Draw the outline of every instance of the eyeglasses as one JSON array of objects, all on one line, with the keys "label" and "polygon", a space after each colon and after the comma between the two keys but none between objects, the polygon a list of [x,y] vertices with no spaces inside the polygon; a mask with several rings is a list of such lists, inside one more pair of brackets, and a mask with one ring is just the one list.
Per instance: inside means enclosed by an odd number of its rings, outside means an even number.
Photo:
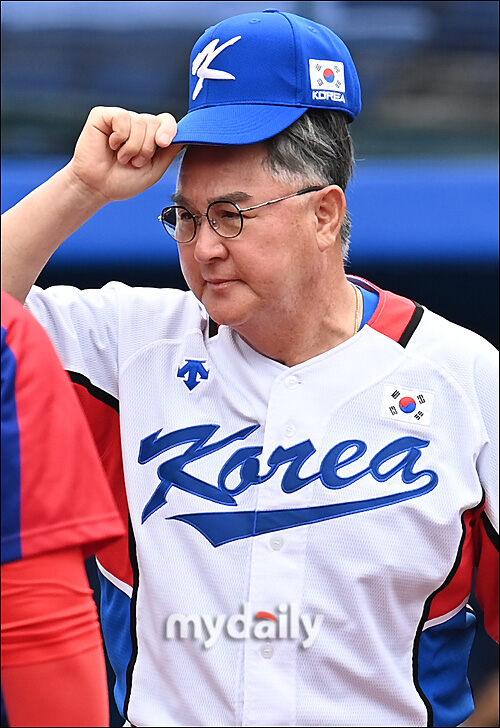
[{"label": "eyeglasses", "polygon": [[244,220],[243,213],[263,207],[297,196],[322,189],[326,186],[310,186],[291,194],[246,208],[242,208],[236,203],[229,200],[218,200],[209,204],[205,214],[195,215],[183,206],[175,205],[166,207],[158,218],[162,223],[164,228],[169,235],[179,243],[189,243],[195,238],[202,221],[201,217],[206,217],[210,227],[222,238],[235,238],[242,232]]}]

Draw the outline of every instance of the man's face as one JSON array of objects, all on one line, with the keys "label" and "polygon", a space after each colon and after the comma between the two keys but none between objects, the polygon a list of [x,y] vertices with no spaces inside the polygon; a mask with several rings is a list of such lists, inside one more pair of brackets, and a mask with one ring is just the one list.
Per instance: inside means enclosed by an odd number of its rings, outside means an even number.
[{"label": "man's face", "polygon": [[[237,238],[224,239],[211,229],[204,216],[196,237],[192,242],[179,245],[181,267],[188,285],[215,321],[245,332],[254,325],[272,327],[292,321],[296,311],[307,304],[311,289],[320,273],[319,254],[316,243],[316,220],[314,199],[315,193],[282,201],[244,214],[243,230]],[[245,146],[193,146],[188,149],[182,163],[177,192],[185,206],[195,215],[206,212],[208,204],[215,200],[234,200],[244,209],[297,191],[302,186],[276,181],[264,168],[262,162],[266,155],[264,143]]]}]

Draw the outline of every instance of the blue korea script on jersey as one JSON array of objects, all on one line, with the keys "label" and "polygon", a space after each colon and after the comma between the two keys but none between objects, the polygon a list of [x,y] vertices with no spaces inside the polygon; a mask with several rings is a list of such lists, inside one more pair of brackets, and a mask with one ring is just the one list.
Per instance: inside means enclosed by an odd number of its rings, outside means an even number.
[{"label": "blue korea script on jersey", "polygon": [[[281,465],[288,464],[281,480],[281,488],[284,493],[292,493],[319,479],[327,489],[341,489],[370,474],[377,482],[387,481],[400,472],[403,483],[410,484],[424,477],[427,481],[417,488],[374,498],[313,507],[262,511],[210,512],[177,515],[172,517],[193,526],[215,546],[239,539],[383,507],[423,495],[434,489],[438,482],[438,475],[433,469],[414,471],[414,467],[421,454],[421,449],[429,446],[429,440],[408,436],[394,440],[374,454],[366,468],[348,476],[342,475],[343,468],[361,458],[368,451],[365,441],[355,439],[342,441],[332,447],[323,458],[319,471],[307,477],[301,477],[299,470],[316,450],[309,439],[287,448],[279,446],[272,452],[267,461],[268,470],[261,475],[259,457],[263,448],[258,446],[240,448],[229,457],[219,472],[217,486],[186,473],[184,467],[189,463],[203,458],[239,440],[246,440],[260,425],[248,426],[224,438],[207,444],[218,429],[218,425],[211,424],[188,427],[160,436],[161,429],[141,440],[138,462],[144,464],[177,446],[191,443],[182,453],[162,463],[158,468],[159,484],[142,512],[142,523],[167,502],[168,491],[174,487],[194,495],[228,507],[237,505],[236,497],[254,484],[262,484],[271,478]],[[233,488],[227,485],[228,476],[239,468],[239,482]],[[382,465],[401,455],[393,465],[382,472]]]}]

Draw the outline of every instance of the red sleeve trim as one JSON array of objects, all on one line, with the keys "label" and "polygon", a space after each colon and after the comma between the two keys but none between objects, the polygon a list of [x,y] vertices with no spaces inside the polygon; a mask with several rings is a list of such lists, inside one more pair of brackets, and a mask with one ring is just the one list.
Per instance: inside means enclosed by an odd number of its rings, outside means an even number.
[{"label": "red sleeve trim", "polygon": [[74,387],[84,411],[96,444],[102,463],[113,493],[125,532],[123,536],[98,551],[96,555],[103,568],[133,588],[134,582],[134,575],[129,553],[129,510],[124,477],[121,449],[121,439],[118,401],[110,395],[92,384],[86,377],[70,372]]},{"label": "red sleeve trim", "polygon": [[484,499],[476,508],[467,511],[462,515],[463,529],[463,536],[459,547],[455,563],[443,586],[431,597],[430,610],[426,621],[441,617],[453,611],[466,601],[472,592],[475,577],[475,591],[479,602],[483,610],[486,630],[495,641],[499,642],[499,562],[498,535],[485,514],[485,503]]},{"label": "red sleeve trim", "polygon": [[374,314],[368,323],[370,327],[395,341],[405,347],[416,329],[423,315],[423,308],[411,300],[380,288],[365,279],[356,277],[355,280],[361,285],[378,293],[379,297],[379,303]]},{"label": "red sleeve trim", "polygon": [[461,605],[470,595],[473,583],[476,559],[475,542],[473,535],[473,525],[478,516],[477,508],[464,512],[462,519],[464,532],[455,563],[447,579],[439,590],[434,596],[430,605],[430,611],[427,619],[430,620],[447,614]]},{"label": "red sleeve trim", "polygon": [[478,519],[476,527],[476,545],[478,553],[478,567],[476,579],[476,595],[483,610],[485,627],[490,636],[498,643],[499,639],[499,536],[494,529],[484,510]]}]

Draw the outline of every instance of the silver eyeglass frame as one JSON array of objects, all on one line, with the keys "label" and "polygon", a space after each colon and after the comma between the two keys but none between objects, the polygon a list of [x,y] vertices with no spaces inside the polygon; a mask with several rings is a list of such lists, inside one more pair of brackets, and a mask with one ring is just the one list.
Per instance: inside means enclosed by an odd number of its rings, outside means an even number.
[{"label": "silver eyeglass frame", "polygon": [[[237,237],[242,233],[244,222],[243,213],[261,208],[288,199],[308,193],[325,189],[326,185],[321,186],[310,186],[288,195],[277,198],[246,208],[242,208],[235,202],[231,200],[215,200],[208,205],[206,212],[195,215],[183,205],[171,205],[164,208],[158,218],[168,235],[181,245],[188,244],[194,240],[201,225],[201,218],[206,217],[211,229],[220,237],[224,239],[232,239]],[[187,211],[193,218],[195,227],[193,236],[188,240],[180,242],[167,230],[163,217],[166,211],[174,208],[181,208]],[[229,236],[221,234],[214,225],[215,221],[210,219],[209,214],[210,208],[220,203],[230,204],[235,207],[240,216],[240,230],[234,235]]]}]

